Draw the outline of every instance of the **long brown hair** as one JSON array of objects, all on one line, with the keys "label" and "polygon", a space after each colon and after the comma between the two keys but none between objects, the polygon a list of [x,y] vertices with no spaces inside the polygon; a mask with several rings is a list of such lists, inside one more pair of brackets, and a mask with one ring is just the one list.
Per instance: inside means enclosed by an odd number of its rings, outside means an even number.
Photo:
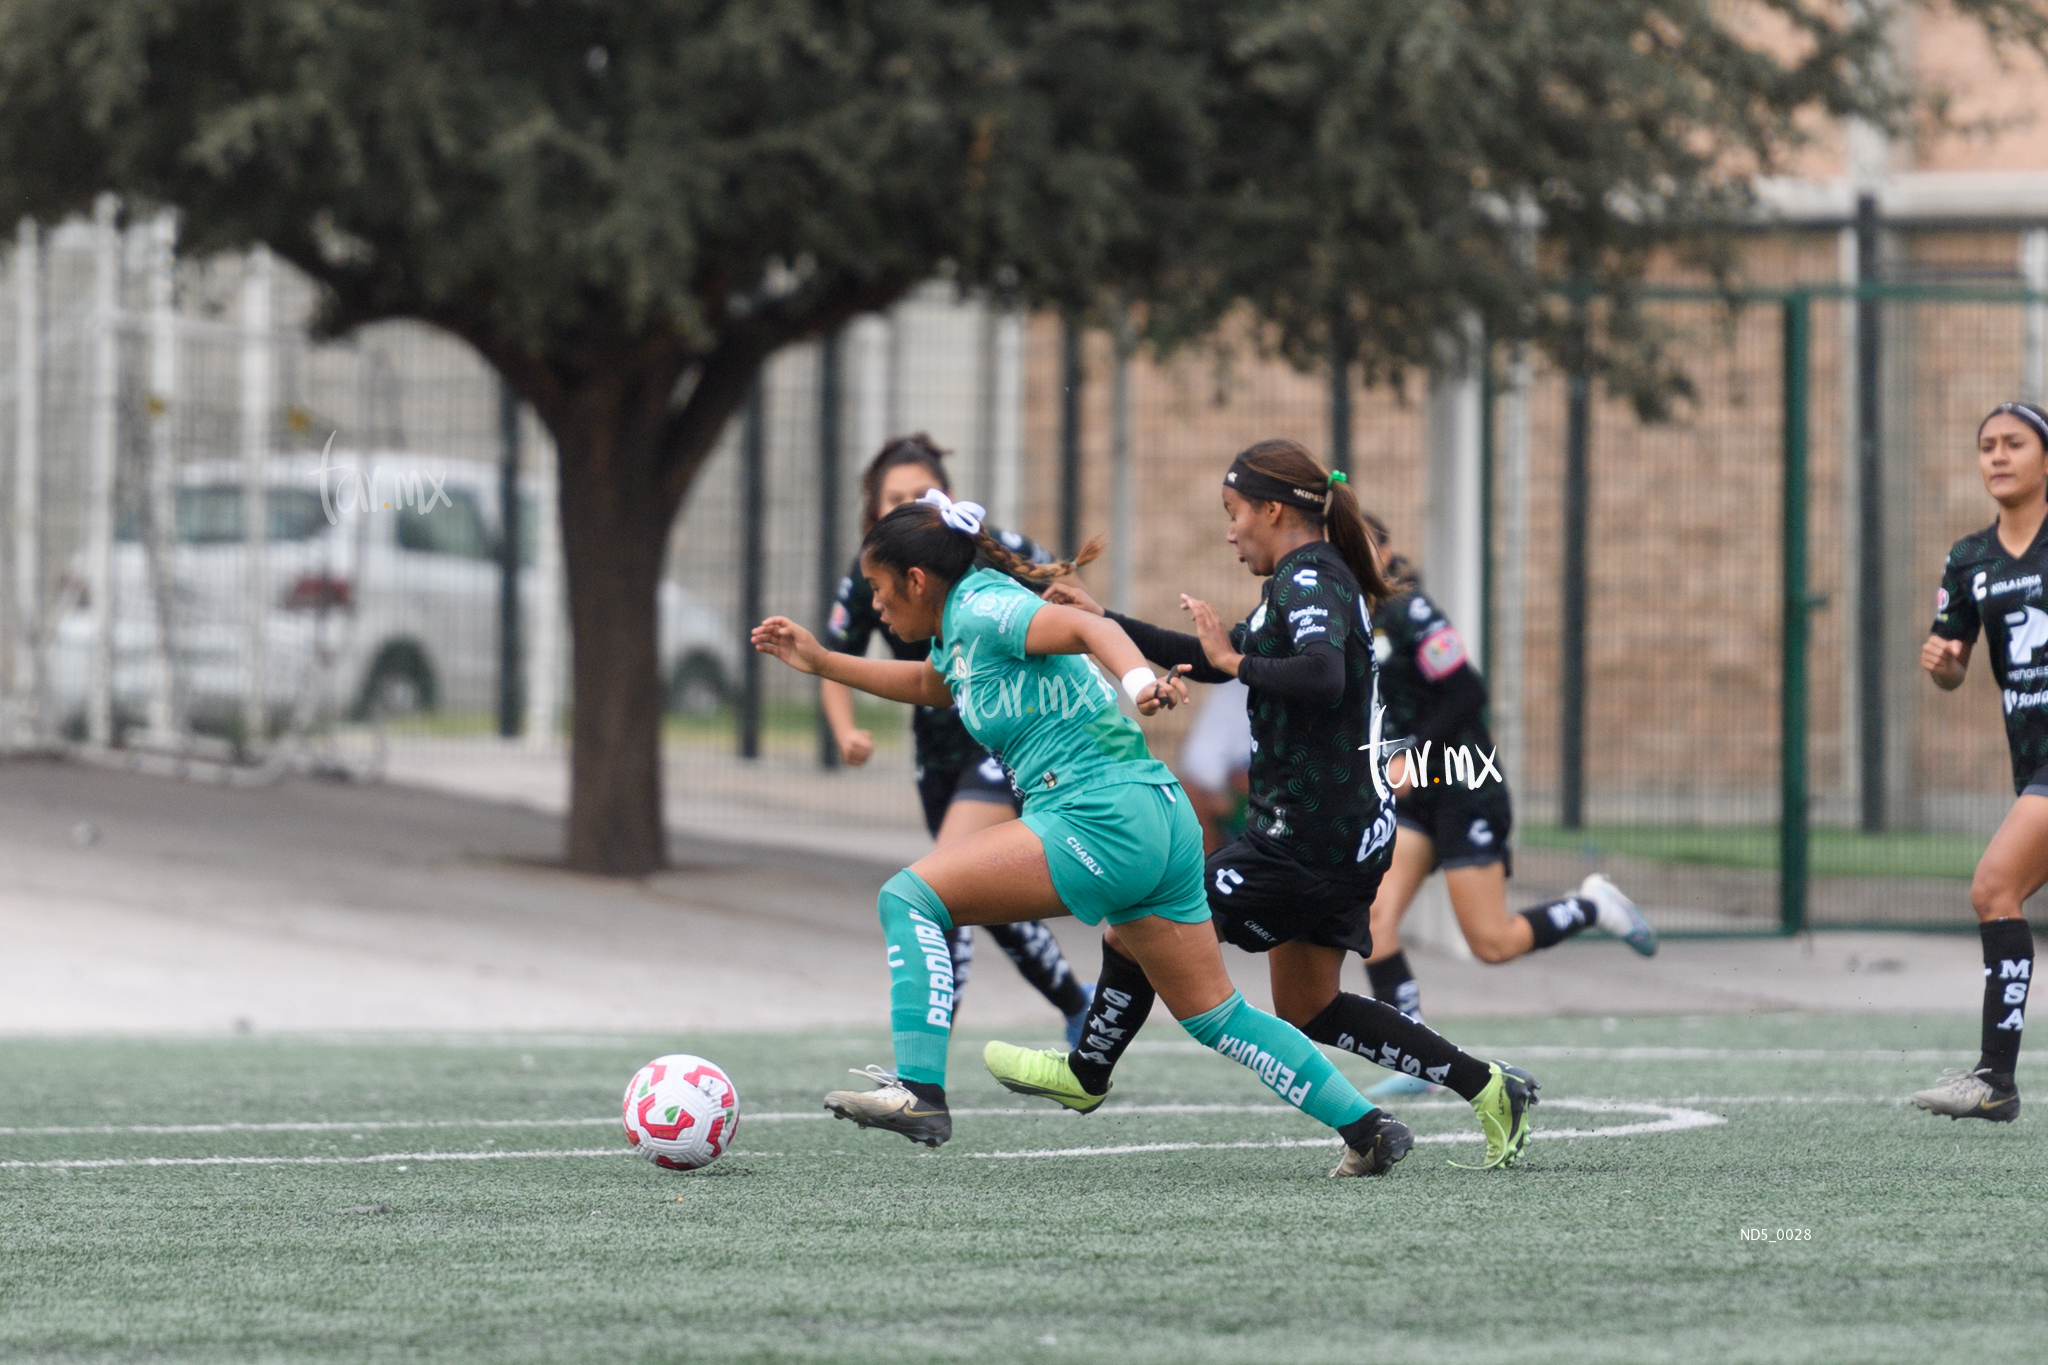
[{"label": "long brown hair", "polygon": [[939,488],[951,494],[951,485],[943,461],[950,452],[941,447],[925,432],[890,439],[867,466],[861,477],[862,503],[862,530],[864,535],[874,527],[881,515],[879,503],[884,479],[892,469],[907,465],[921,466],[930,474]]},{"label": "long brown hair", "polygon": [[1336,479],[1298,442],[1288,439],[1271,439],[1255,443],[1237,456],[1237,461],[1268,477],[1294,486],[1326,489],[1321,513],[1284,503],[1292,513],[1314,521],[1319,520],[1329,541],[1356,577],[1370,607],[1377,607],[1395,593],[1381,568],[1373,538],[1347,480]]}]

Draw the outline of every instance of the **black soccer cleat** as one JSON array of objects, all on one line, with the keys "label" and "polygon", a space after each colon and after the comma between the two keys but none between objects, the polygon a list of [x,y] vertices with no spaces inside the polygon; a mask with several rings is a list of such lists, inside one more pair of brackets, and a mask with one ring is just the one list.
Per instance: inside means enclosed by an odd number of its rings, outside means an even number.
[{"label": "black soccer cleat", "polygon": [[1373,1176],[1384,1174],[1408,1154],[1414,1144],[1413,1134],[1405,1124],[1384,1110],[1374,1109],[1355,1123],[1346,1125],[1340,1132],[1346,1143],[1346,1152],[1339,1164],[1329,1172],[1331,1178]]}]

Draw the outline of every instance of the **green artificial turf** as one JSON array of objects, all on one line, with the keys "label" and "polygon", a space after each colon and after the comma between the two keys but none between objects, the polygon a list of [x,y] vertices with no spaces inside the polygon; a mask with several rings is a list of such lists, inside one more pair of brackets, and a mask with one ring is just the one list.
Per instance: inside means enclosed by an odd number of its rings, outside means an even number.
[{"label": "green artificial turf", "polygon": [[[1423,1145],[1383,1180],[1330,1182],[1328,1148],[1317,1126],[1277,1104],[1249,1072],[1196,1049],[1161,1020],[1126,1062],[1110,1104],[1089,1118],[1029,1106],[992,1085],[966,1042],[954,1051],[955,1141],[938,1153],[817,1116],[820,1093],[886,1052],[875,1034],[657,1038],[8,1040],[0,1059],[0,1360],[836,1361],[1395,1362],[1926,1361],[2028,1358],[2048,1330],[2048,1228],[2042,1123],[1955,1123],[1904,1109],[1899,1097],[1971,1053],[1970,1019],[1766,1017],[1450,1025],[1447,1031],[1531,1066],[1545,1082],[1538,1130],[1724,1118],[1715,1125],[1621,1137],[1539,1138],[1512,1172],[1461,1171],[1476,1143]],[[737,1149],[708,1171],[678,1176],[622,1154],[435,1161],[429,1155],[624,1149],[612,1119],[624,1081],[648,1056],[685,1046],[722,1062],[741,1088]],[[1470,1112],[1444,1099],[1393,1103],[1424,1138],[1469,1130]],[[236,1157],[317,1159],[336,1164],[52,1166],[17,1163]],[[989,1153],[1192,1143],[1245,1144],[992,1160]],[[1651,1115],[1569,1108],[1598,1100],[1661,1102]],[[163,1128],[313,1122],[319,1129]]]}]

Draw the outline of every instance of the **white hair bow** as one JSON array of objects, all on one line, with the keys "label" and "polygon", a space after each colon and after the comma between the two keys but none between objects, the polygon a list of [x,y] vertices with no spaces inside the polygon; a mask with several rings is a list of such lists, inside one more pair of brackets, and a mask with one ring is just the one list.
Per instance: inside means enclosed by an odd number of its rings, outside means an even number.
[{"label": "white hair bow", "polygon": [[942,490],[935,488],[926,491],[918,501],[937,507],[944,524],[961,533],[973,537],[981,533],[987,512],[982,505],[969,501],[954,501]]}]

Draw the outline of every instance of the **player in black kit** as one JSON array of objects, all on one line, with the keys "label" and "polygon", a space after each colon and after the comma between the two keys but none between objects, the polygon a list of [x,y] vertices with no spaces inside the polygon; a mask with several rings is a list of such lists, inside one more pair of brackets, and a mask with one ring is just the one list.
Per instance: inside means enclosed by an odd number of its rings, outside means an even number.
[{"label": "player in black kit", "polygon": [[[949,843],[1018,816],[1022,804],[1003,765],[972,739],[955,709],[918,706],[913,715],[917,784],[927,826],[937,844]],[[1053,933],[1040,921],[982,926],[1024,976],[1066,1019],[1069,1044],[1079,1039],[1093,987],[1076,979]],[[863,472],[863,534],[896,506],[916,501],[932,488],[951,492],[943,461],[945,453],[922,433],[890,441]],[[929,656],[930,640],[901,641],[882,624],[857,561],[841,582],[823,640],[834,651],[862,655],[877,632],[896,659],[922,660]],[[873,754],[873,736],[857,726],[851,689],[826,679],[820,683],[821,703],[844,762],[859,767]],[[973,953],[973,927],[961,927],[949,937],[956,993],[966,986]],[[1007,549],[1032,562],[1051,562],[1044,550],[1013,532],[992,532]]]},{"label": "player in black kit", "polygon": [[[1647,957],[1657,950],[1655,931],[1629,899],[1599,872],[1586,877],[1574,893],[1510,915],[1505,884],[1511,872],[1512,807],[1485,715],[1487,689],[1453,624],[1422,590],[1406,559],[1391,554],[1385,523],[1368,513],[1365,519],[1390,581],[1390,594],[1372,613],[1374,648],[1380,671],[1390,776],[1398,801],[1398,834],[1389,871],[1380,884],[1372,913],[1373,950],[1366,966],[1375,996],[1420,1019],[1420,988],[1398,940],[1401,921],[1426,878],[1441,868],[1458,925],[1475,958],[1498,964],[1558,943],[1588,928],[1601,927]],[[1375,1095],[1409,1094],[1423,1087],[1397,1076],[1372,1089]]]},{"label": "player in black kit", "polygon": [[1980,1058],[1974,1068],[1944,1073],[1935,1085],[1912,1096],[1914,1105],[1936,1113],[2006,1122],[2016,1119],[2020,1105],[2015,1076],[2033,961],[2033,938],[2022,910],[2027,899],[2048,882],[2048,591],[2048,539],[2043,533],[2048,521],[2048,414],[2034,404],[2004,403],[1978,429],[1979,473],[2000,511],[1992,524],[1955,542],[1947,561],[1930,636],[1922,647],[1921,664],[1944,691],[1961,686],[1979,630],[1986,636],[1990,667],[2000,691],[2017,798],[1976,867],[1970,893],[1980,930],[1984,967]]},{"label": "player in black kit", "polygon": [[[1246,684],[1253,738],[1247,832],[1209,857],[1206,869],[1209,906],[1219,935],[1243,950],[1268,953],[1275,1012],[1313,1039],[1456,1090],[1474,1106],[1488,1141],[1487,1166],[1512,1164],[1526,1142],[1536,1086],[1526,1073],[1475,1059],[1391,1005],[1338,990],[1346,954],[1371,950],[1370,904],[1394,844],[1394,804],[1380,770],[1377,677],[1370,632],[1370,605],[1388,592],[1355,501],[1341,474],[1328,474],[1298,442],[1260,442],[1239,455],[1225,476],[1222,498],[1239,560],[1268,581],[1253,615],[1227,631],[1209,603],[1183,597],[1197,633],[1182,634],[1109,612],[1149,660],[1206,683],[1237,677]],[[990,1043],[984,1057],[992,1073],[1011,1090],[1050,1098],[1084,1113],[1099,1107],[1109,1087],[1110,1072],[1152,1010],[1153,988],[1108,932],[1096,997],[1081,1044],[1065,1055]],[[1047,599],[1102,614],[1087,594],[1064,580],[1048,588]]]}]

